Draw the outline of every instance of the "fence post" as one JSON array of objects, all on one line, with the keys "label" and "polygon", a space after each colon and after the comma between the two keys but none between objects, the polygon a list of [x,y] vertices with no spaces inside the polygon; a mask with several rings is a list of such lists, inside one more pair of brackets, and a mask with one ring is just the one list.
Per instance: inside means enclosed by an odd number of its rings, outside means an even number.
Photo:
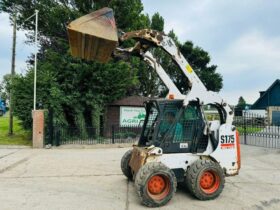
[{"label": "fence post", "polygon": [[47,144],[52,144],[53,146],[54,132],[53,117],[53,110],[51,107],[48,112],[48,140]]},{"label": "fence post", "polygon": [[62,128],[58,127],[57,131],[56,135],[57,133],[55,140],[55,146],[60,146],[61,133],[61,129]]},{"label": "fence post", "polygon": [[112,132],[111,130],[112,134],[112,144],[116,143],[115,142],[115,128],[113,124],[112,127]]},{"label": "fence post", "polygon": [[244,117],[243,118],[244,120],[243,121],[244,135],[244,143],[246,146],[247,142],[247,138],[246,125],[246,112],[244,112]]}]

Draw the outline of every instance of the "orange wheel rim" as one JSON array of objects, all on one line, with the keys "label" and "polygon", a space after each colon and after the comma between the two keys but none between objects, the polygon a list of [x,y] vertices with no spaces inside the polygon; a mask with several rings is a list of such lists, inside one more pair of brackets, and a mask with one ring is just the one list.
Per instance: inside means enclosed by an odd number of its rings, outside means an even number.
[{"label": "orange wheel rim", "polygon": [[147,191],[150,197],[155,200],[161,200],[167,196],[169,194],[170,190],[170,182],[168,177],[164,175],[155,175],[151,177],[150,178],[147,183]]},{"label": "orange wheel rim", "polygon": [[200,179],[200,187],[204,193],[209,194],[211,194],[217,191],[220,185],[220,178],[216,172],[212,170],[204,171]]}]

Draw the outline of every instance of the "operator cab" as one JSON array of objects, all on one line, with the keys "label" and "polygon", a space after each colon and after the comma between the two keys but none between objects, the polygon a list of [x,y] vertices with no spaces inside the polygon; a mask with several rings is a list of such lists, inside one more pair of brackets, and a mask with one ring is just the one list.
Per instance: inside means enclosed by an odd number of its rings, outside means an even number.
[{"label": "operator cab", "polygon": [[204,152],[208,144],[208,136],[203,134],[204,129],[206,124],[199,103],[195,101],[194,102],[190,102],[188,106],[183,106],[183,100],[152,100],[145,103],[146,112],[146,116],[143,127],[141,136],[138,145],[143,147],[144,146],[149,146],[153,145],[162,148],[164,153],[186,153],[193,152],[191,153]]}]

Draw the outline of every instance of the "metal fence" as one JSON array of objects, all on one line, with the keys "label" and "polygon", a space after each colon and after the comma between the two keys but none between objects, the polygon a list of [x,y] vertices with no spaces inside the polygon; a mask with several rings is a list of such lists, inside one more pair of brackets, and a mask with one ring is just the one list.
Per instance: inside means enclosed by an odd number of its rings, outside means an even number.
[{"label": "metal fence", "polygon": [[242,116],[238,116],[234,118],[234,123],[238,130],[240,135],[240,140],[242,144],[244,144],[264,147],[271,148],[280,148],[280,127],[278,122],[274,124],[273,124],[269,122],[268,121],[266,117],[255,114],[249,113],[244,113],[244,115]]},{"label": "metal fence", "polygon": [[141,132],[142,127],[136,126],[131,126],[121,127],[117,125],[113,125],[108,129],[104,131],[102,127],[98,129],[93,127],[79,127],[57,126],[53,127],[53,131],[49,135],[46,142],[47,144],[51,144],[57,146],[65,144],[104,144],[127,143],[135,143],[139,139]]},{"label": "metal fence", "polygon": [[[126,143],[135,143],[139,139],[141,132],[142,126],[131,126],[121,127],[118,125],[112,125],[105,130],[101,127],[97,129],[93,127],[76,127],[58,126],[54,126],[50,123],[47,127],[46,144],[51,144],[56,146],[66,144],[103,144]],[[280,148],[280,128],[279,123],[271,124],[268,122],[266,117],[250,113],[246,113],[242,116],[236,116],[233,123],[237,128],[239,132],[240,136],[240,140],[242,144],[252,145],[265,147],[270,148]]]}]

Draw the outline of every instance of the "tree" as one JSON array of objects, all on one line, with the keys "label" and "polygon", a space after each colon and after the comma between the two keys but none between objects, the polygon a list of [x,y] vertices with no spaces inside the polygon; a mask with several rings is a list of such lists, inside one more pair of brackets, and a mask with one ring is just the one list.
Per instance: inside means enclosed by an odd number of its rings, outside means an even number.
[{"label": "tree", "polygon": [[9,98],[9,93],[11,86],[10,88],[11,84],[11,78],[10,74],[7,74],[3,76],[3,79],[1,83],[0,84],[0,97],[5,103],[6,104]]},{"label": "tree", "polygon": [[[154,69],[149,66],[144,62],[138,59],[134,64],[135,65],[136,65],[138,70],[138,74],[137,74],[140,86],[139,87],[135,92],[141,95],[151,97],[155,97],[159,95],[160,93],[160,89],[163,84],[160,80],[157,74]],[[162,31],[164,30],[164,20],[162,16],[161,17],[159,13],[155,13],[152,17],[151,26],[147,25],[147,28],[150,28],[155,30]],[[153,55],[154,53],[157,58],[161,58],[164,54],[160,52],[161,51],[156,49],[152,49]]]},{"label": "tree", "polygon": [[[143,14],[143,5],[140,0],[107,0],[103,1],[97,0],[43,0],[39,1],[4,0],[0,2],[0,11],[9,13],[11,16],[16,8],[18,15],[17,21],[19,28],[30,31],[27,35],[29,42],[34,42],[34,21],[23,21],[33,14],[35,9],[39,9],[39,34],[40,50],[38,54],[37,87],[37,95],[38,103],[45,109],[53,110],[55,123],[60,124],[98,126],[100,117],[106,104],[125,96],[137,94],[148,96],[158,96],[162,94],[163,85],[154,71],[137,58],[132,57],[129,63],[112,59],[108,64],[103,64],[76,59],[70,56],[67,34],[67,25],[70,21],[90,12],[105,6],[113,8],[118,28],[124,31],[138,30],[145,28],[152,28],[163,31],[164,27],[164,20],[157,12],[153,15],[151,21],[147,14]],[[23,122],[26,128],[31,128],[31,114],[33,95],[33,69],[34,57],[32,54],[28,60],[30,67],[25,75],[16,75],[13,84],[15,91],[15,113]],[[210,58],[207,52],[187,42],[181,46],[175,34],[172,30],[169,35],[174,38],[184,55],[191,54],[189,62],[195,64],[193,69],[199,73],[212,90],[219,90],[222,86],[222,79],[215,71],[217,66],[209,66]],[[179,76],[182,71],[176,72],[175,67],[170,58],[163,52],[155,50],[154,53],[162,60],[164,68],[169,72],[176,84],[183,88],[187,88],[186,79]],[[131,46],[133,40],[126,44]]]},{"label": "tree", "polygon": [[[95,62],[88,62],[72,58],[69,53],[69,49],[66,26],[68,22],[89,12],[105,6],[109,6],[115,8],[117,22],[122,24],[118,27],[124,30],[129,29],[134,30],[142,28],[145,24],[149,24],[149,19],[147,15],[141,14],[143,7],[140,0],[109,1],[75,0],[71,1],[57,0],[29,1],[9,0],[4,0],[0,2],[0,10],[11,14],[16,7],[18,14],[18,24],[20,28],[27,30],[34,30],[34,24],[32,21],[24,22],[22,21],[33,14],[35,9],[39,9],[39,38],[41,47],[38,56],[38,68],[37,101],[41,104],[43,109],[50,109],[54,110],[55,122],[62,124],[79,125],[86,124],[95,126],[99,124],[99,117],[103,110],[105,104],[125,96],[132,87],[137,85],[136,71],[132,66],[122,61],[111,60],[108,64],[103,65]],[[33,68],[29,68],[26,75],[17,75],[13,84],[16,91],[15,113],[23,122],[26,128],[31,128],[31,116],[30,112],[32,103],[33,85]],[[29,33],[28,36],[30,43],[34,38],[33,33]],[[34,59],[32,55],[28,62],[33,65]]]},{"label": "tree", "polygon": [[148,15],[146,15],[142,14],[143,8],[144,10],[141,0],[123,0],[121,1],[117,0],[113,0],[107,5],[114,10],[114,14],[118,28],[124,31],[128,31],[137,30],[144,28],[146,28],[150,23],[150,21]]},{"label": "tree", "polygon": [[158,12],[156,13],[152,16],[151,29],[158,30],[156,31],[161,31],[161,33],[164,29],[164,20],[162,16],[160,16],[160,15]]},{"label": "tree", "polygon": [[3,97],[5,93],[4,90],[3,84],[1,82],[0,84],[0,99],[4,100]]},{"label": "tree", "polygon": [[173,40],[176,44],[178,47],[180,44],[178,38],[175,33],[173,29],[170,31],[169,30],[168,36],[173,39]]},{"label": "tree", "polygon": [[[222,87],[222,80],[223,82],[222,76],[216,72],[217,65],[209,65],[210,61],[210,57],[208,53],[199,47],[195,47],[191,41],[186,41],[183,45],[179,42],[174,32],[172,30],[169,34],[170,37],[174,39],[176,44],[183,55],[192,67],[193,69],[204,84],[208,90],[219,91]],[[179,67],[172,59],[172,58],[169,54],[162,50],[159,51],[161,52],[157,52],[157,55],[161,64],[177,87],[182,93],[186,93],[190,88],[188,80]],[[162,88],[161,93],[160,91],[160,96],[166,96],[167,92],[166,88]]]},{"label": "tree", "polygon": [[241,109],[245,109],[246,105],[246,101],[245,100],[241,95],[238,100],[238,105],[237,103],[236,107]]},{"label": "tree", "polygon": [[[182,45],[178,46],[181,52],[188,61],[201,80],[205,85],[208,90],[216,91],[220,91],[223,85],[222,82],[223,81],[222,76],[218,73],[216,72],[217,66],[215,65],[209,65],[209,64],[211,60],[209,54],[200,47],[194,47],[193,43],[191,41],[187,41]],[[179,82],[178,86],[182,86],[183,85]]]}]

